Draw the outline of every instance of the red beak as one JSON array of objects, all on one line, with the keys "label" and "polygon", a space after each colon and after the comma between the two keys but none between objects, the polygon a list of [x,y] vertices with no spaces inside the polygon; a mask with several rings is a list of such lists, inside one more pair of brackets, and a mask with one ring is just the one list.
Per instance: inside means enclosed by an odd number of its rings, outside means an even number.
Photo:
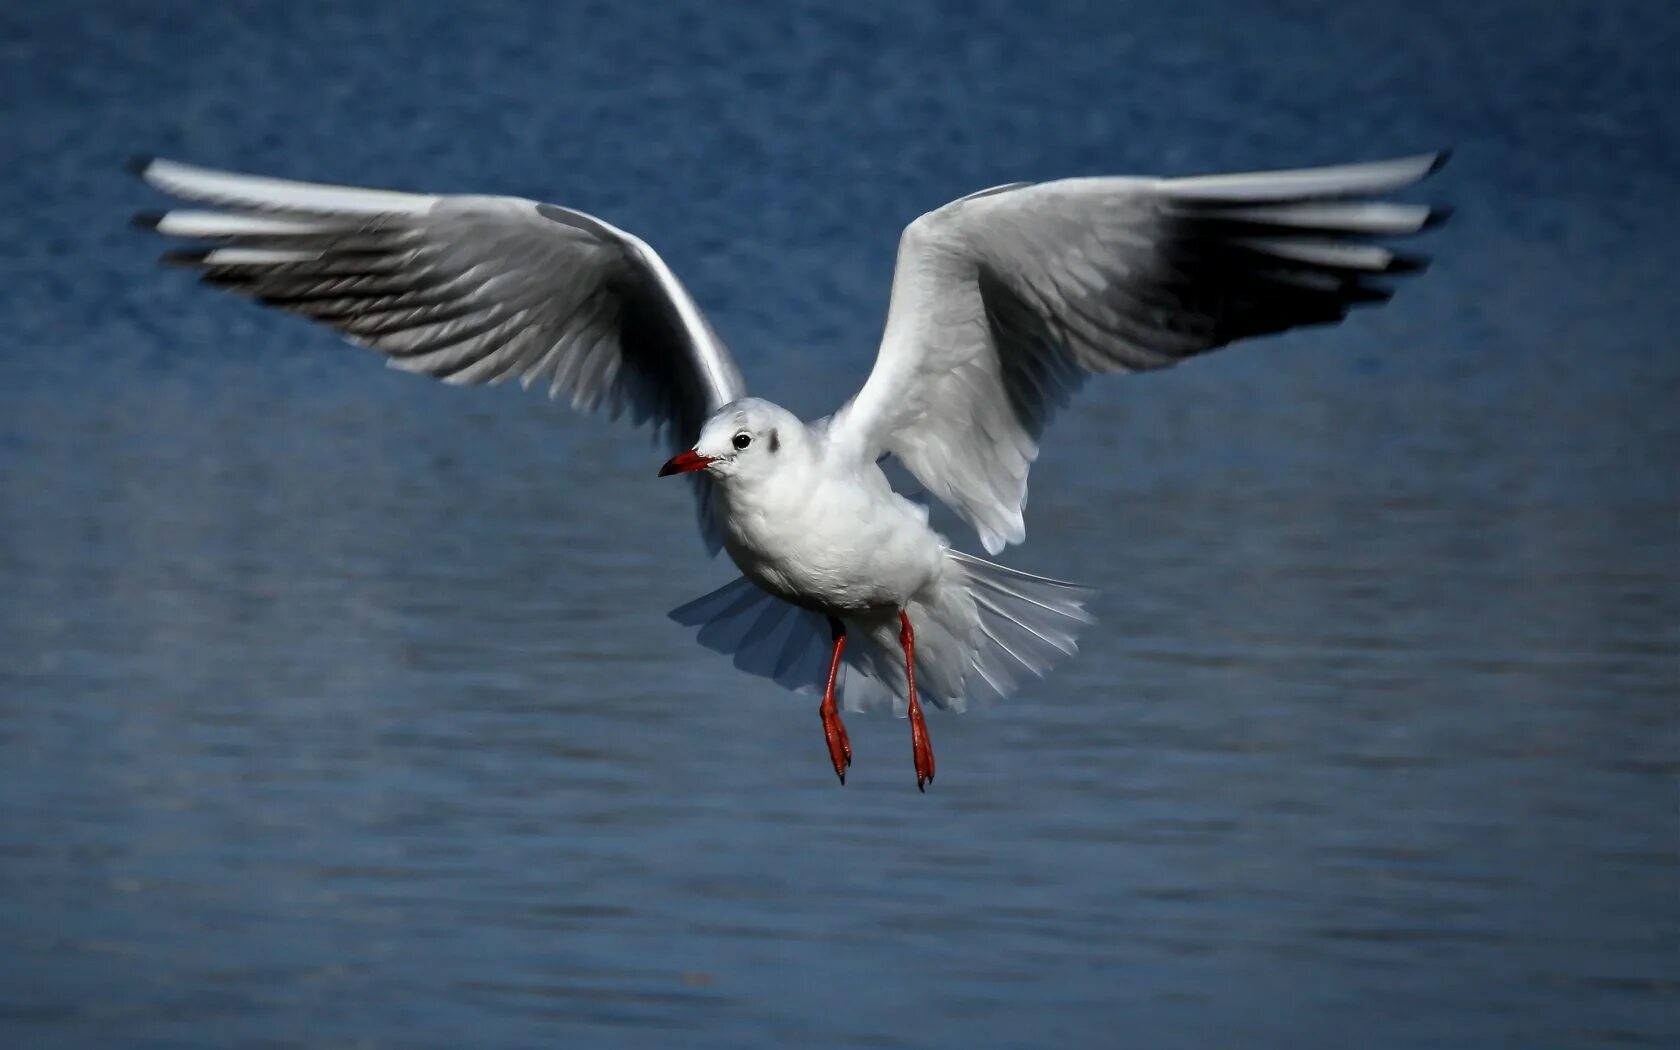
[{"label": "red beak", "polygon": [[699,470],[705,468],[716,458],[702,455],[691,449],[678,454],[665,463],[659,472],[658,476],[662,477]]}]

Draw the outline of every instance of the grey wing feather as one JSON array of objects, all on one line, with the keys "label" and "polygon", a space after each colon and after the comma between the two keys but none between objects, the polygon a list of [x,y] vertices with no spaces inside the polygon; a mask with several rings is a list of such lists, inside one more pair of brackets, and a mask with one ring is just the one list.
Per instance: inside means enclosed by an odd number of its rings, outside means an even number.
[{"label": "grey wing feather", "polygon": [[1023,539],[1027,475],[1046,424],[1091,374],[1158,369],[1248,337],[1341,320],[1350,308],[1389,299],[1393,277],[1420,269],[1421,262],[1372,241],[1417,233],[1445,216],[1429,206],[1363,199],[1408,187],[1441,166],[1444,153],[1381,162],[1297,171],[1173,179],[1093,178],[1001,187],[962,199],[915,220],[901,240],[888,319],[875,369],[858,395],[835,415],[830,434],[863,459],[894,452],[928,489],[974,525],[989,552]]},{"label": "grey wing feather", "polygon": [[[833,646],[827,617],[775,597],[744,577],[739,578],[668,613],[671,619],[685,626],[698,628],[696,639],[702,646],[730,657],[738,670],[772,680],[786,688],[803,693],[820,693],[825,683]],[[868,634],[859,632],[844,656],[838,692],[847,711],[902,704],[903,688],[895,633],[889,646],[874,644]],[[929,696],[942,707],[944,701]]]},{"label": "grey wing feather", "polygon": [[722,587],[685,604],[668,614],[679,624],[699,628],[697,640],[705,647],[732,657],[736,666],[747,673],[769,678],[792,690],[810,692],[822,689],[831,643],[826,617],[790,604],[766,592],[743,576]]},{"label": "grey wing feather", "polygon": [[[517,377],[524,386],[539,384],[583,410],[602,408],[652,425],[673,452],[691,446],[711,412],[746,393],[738,368],[681,283],[645,242],[584,213],[518,198],[426,195],[313,184],[215,171],[161,160],[137,162],[139,177],[169,194],[222,210],[178,210],[139,219],[164,234],[209,243],[194,250],[169,252],[164,259],[199,270],[207,282],[334,327],[358,343],[386,354],[390,366],[459,384],[494,383]],[[720,547],[708,479],[694,481],[703,534],[714,553]]]}]

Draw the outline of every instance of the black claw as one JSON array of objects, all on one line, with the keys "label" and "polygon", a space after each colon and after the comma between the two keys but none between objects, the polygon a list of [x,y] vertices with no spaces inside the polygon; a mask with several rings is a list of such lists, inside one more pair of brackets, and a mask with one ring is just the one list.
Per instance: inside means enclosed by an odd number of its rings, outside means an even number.
[{"label": "black claw", "polygon": [[917,782],[918,784],[918,791],[925,794],[925,784],[924,780],[919,776]]},{"label": "black claw", "polygon": [[844,772],[840,772],[838,776],[841,787],[845,785],[846,778]]}]

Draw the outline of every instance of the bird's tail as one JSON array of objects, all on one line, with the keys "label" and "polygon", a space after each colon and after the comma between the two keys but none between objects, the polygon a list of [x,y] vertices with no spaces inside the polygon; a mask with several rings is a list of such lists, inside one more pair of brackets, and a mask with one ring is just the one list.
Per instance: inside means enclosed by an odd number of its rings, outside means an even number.
[{"label": "bird's tail", "polygon": [[[909,603],[906,609],[915,637],[917,687],[920,698],[941,708],[957,711],[1008,697],[1026,678],[1045,675],[1054,663],[1077,652],[1076,634],[1094,620],[1084,608],[1096,592],[1073,584],[1027,574],[947,548],[945,570],[938,582]],[[849,624],[848,662],[857,672],[848,682],[845,704],[854,710],[887,702],[902,716],[908,706],[898,621],[894,617],[870,624]]]},{"label": "bird's tail", "polygon": [[[917,694],[936,706],[956,711],[1009,696],[1027,676],[1043,676],[1055,662],[1076,653],[1076,632],[1094,621],[1084,607],[1095,593],[1088,588],[1028,574],[947,549],[945,570],[938,583],[909,603],[906,610],[915,635]],[[698,639],[704,646],[732,657],[737,668],[803,692],[820,692],[831,647],[826,618],[768,594],[744,578],[739,579],[670,613],[677,622],[699,628]],[[903,715],[908,703],[896,615],[870,619],[846,619],[848,642],[840,696],[847,711],[888,705]]]},{"label": "bird's tail", "polygon": [[[939,587],[942,594],[925,612],[946,624],[958,616],[975,624],[968,638],[962,694],[950,706],[961,711],[965,700],[981,702],[1000,700],[1011,694],[1025,678],[1044,676],[1055,663],[1076,653],[1078,632],[1095,621],[1085,607],[1095,595],[1093,589],[1030,574],[947,549],[947,572]],[[923,634],[911,608],[912,626],[917,628],[919,658]],[[954,600],[943,596],[955,590]]]}]

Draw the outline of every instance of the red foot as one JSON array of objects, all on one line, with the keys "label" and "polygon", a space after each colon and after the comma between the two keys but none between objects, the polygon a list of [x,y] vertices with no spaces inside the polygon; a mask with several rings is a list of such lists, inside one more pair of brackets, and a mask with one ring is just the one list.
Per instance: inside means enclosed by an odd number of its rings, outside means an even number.
[{"label": "red foot", "polygon": [[847,734],[836,707],[834,695],[842,656],[846,644],[844,627],[841,621],[831,618],[830,623],[834,646],[824,696],[818,710],[823,723],[826,743],[833,766],[841,784],[845,783],[846,769],[852,764],[852,753]]},{"label": "red foot", "polygon": [[926,785],[931,784],[935,773],[935,762],[923,712],[915,688],[914,665],[914,633],[906,613],[901,610],[899,615],[901,626],[901,644],[905,652],[909,708],[908,713],[912,736],[913,758],[919,790],[925,792]]},{"label": "red foot", "polygon": [[933,782],[935,771],[935,761],[921,705],[913,698],[909,712],[909,719],[911,728],[913,749],[913,760],[917,777],[918,788],[925,792],[925,785]]},{"label": "red foot", "polygon": [[818,709],[823,721],[824,733],[829,754],[840,783],[844,786],[846,775],[846,769],[852,764],[852,754],[846,730],[833,703],[828,702]]}]

